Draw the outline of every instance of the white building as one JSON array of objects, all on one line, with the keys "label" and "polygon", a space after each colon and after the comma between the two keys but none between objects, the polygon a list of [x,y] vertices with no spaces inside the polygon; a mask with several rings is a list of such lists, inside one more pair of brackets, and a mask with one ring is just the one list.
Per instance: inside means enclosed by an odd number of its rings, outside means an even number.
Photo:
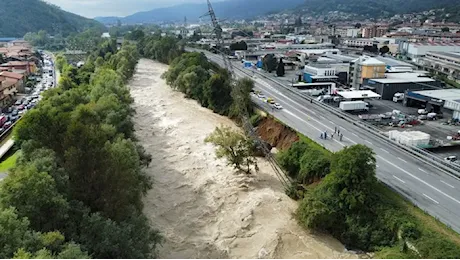
[{"label": "white building", "polygon": [[362,29],[356,28],[348,28],[346,33],[346,37],[353,38],[357,38],[359,34],[360,36],[361,30]]},{"label": "white building", "polygon": [[343,42],[344,45],[351,47],[358,47],[371,46],[374,44],[374,40],[372,39],[365,39],[359,38],[357,39],[345,39]]},{"label": "white building", "polygon": [[425,56],[429,52],[460,52],[460,43],[438,43],[434,42],[426,43],[419,43],[401,42],[399,45],[399,52],[411,59],[415,62],[418,62],[418,59]]}]

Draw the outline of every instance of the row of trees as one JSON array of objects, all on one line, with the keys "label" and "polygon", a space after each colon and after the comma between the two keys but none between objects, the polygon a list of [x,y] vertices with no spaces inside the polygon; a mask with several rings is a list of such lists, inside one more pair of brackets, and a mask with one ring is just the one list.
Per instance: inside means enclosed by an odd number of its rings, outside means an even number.
[{"label": "row of trees", "polygon": [[62,64],[62,76],[58,88],[47,91],[37,108],[28,112],[15,129],[16,143],[21,146],[21,155],[16,166],[0,185],[0,253],[3,258],[53,258],[148,258],[154,256],[155,247],[161,239],[157,231],[152,229],[142,211],[142,197],[151,188],[151,181],[142,169],[150,163],[151,158],[135,140],[131,118],[133,111],[130,106],[133,101],[124,83],[132,76],[139,56],[135,45],[124,45],[118,52],[113,42],[106,42],[89,56],[84,66],[78,69],[68,64]]},{"label": "row of trees", "polygon": [[[368,251],[378,251],[384,249],[390,249],[391,255],[397,258],[457,258],[460,254],[460,248],[448,240],[436,233],[423,227],[418,219],[408,213],[405,207],[399,200],[387,195],[389,191],[376,179],[376,160],[373,151],[368,147],[361,145],[347,147],[336,153],[332,154],[312,142],[298,141],[279,155],[280,162],[297,184],[296,189],[302,186],[304,194],[297,212],[300,223],[309,228],[330,233],[350,248]],[[416,246],[418,253],[408,249],[406,241]],[[319,184],[313,187],[307,185],[320,180]]]}]

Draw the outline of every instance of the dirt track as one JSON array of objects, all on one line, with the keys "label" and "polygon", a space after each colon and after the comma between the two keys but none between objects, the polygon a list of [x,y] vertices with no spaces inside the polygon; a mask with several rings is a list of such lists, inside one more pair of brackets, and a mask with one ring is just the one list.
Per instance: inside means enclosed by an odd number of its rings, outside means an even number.
[{"label": "dirt track", "polygon": [[344,253],[343,245],[328,236],[310,234],[300,227],[292,216],[297,206],[296,202],[287,197],[271,169],[265,162],[260,161],[260,172],[252,177],[237,173],[222,160],[216,159],[213,146],[202,140],[220,124],[235,127],[233,122],[206,109],[199,106],[195,101],[183,99],[182,94],[172,91],[160,77],[167,66],[145,59],[140,61],[134,78],[130,84],[131,93],[135,101],[134,108],[136,109],[135,124],[137,136],[148,152],[152,154],[153,160],[148,172],[154,179],[153,188],[145,199],[145,213],[151,220],[153,225],[161,231],[166,239],[159,251],[159,257],[164,258],[357,258],[355,254]]}]

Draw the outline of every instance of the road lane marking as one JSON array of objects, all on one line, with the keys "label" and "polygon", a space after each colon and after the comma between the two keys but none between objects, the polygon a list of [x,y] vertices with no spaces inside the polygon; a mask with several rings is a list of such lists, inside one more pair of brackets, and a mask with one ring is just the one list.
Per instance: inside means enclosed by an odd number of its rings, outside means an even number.
[{"label": "road lane marking", "polygon": [[427,195],[423,193],[424,196],[437,204],[438,204],[440,203]]},{"label": "road lane marking", "polygon": [[358,137],[358,135],[354,133],[351,134],[355,136]]},{"label": "road lane marking", "polygon": [[363,140],[366,142],[372,145],[373,145],[373,143],[367,140]]},{"label": "road lane marking", "polygon": [[381,150],[387,153],[390,153],[388,151],[382,148],[380,148]]},{"label": "road lane marking", "polygon": [[426,171],[420,168],[418,168],[419,170],[425,173],[426,173]]},{"label": "road lane marking", "polygon": [[440,180],[441,182],[448,186],[452,188],[456,188],[454,186],[442,180]]},{"label": "road lane marking", "polygon": [[405,181],[403,181],[403,180],[399,178],[394,175],[393,176],[394,178],[403,183],[405,183]]},{"label": "road lane marking", "polygon": [[331,120],[327,120],[332,124],[334,124]]},{"label": "road lane marking", "polygon": [[389,161],[381,156],[378,155],[379,158],[384,161],[396,168],[412,177],[417,180],[443,195],[459,204],[460,204],[460,201],[445,193],[440,190],[432,185],[405,170]]},{"label": "road lane marking", "polygon": [[403,159],[399,157],[398,158],[398,159],[406,163],[408,162]]}]

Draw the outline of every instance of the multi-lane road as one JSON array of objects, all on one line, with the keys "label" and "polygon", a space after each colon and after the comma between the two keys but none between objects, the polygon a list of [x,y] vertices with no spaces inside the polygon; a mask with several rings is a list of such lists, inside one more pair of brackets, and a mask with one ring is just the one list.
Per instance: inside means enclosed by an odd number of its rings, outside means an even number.
[{"label": "multi-lane road", "polygon": [[[308,101],[296,94],[265,79],[261,73],[256,72],[253,78],[255,82],[255,88],[263,92],[266,96],[274,98],[277,102],[281,103],[284,108],[280,110],[266,109],[282,122],[319,143],[331,151],[337,151],[346,146],[357,144],[363,144],[373,149],[376,155],[377,163],[377,178],[401,194],[422,209],[460,233],[460,184],[460,179],[446,173],[429,163],[413,156],[402,149],[389,144],[369,131],[358,126],[331,113],[322,107]],[[320,134],[327,131],[329,135],[334,132],[335,127],[338,127],[343,135],[342,142],[337,138],[325,140],[320,138]],[[235,64],[235,74],[237,78],[251,76],[252,73]],[[208,58],[222,66],[222,57],[205,51]],[[256,101],[262,106],[269,106],[263,102]]]}]

